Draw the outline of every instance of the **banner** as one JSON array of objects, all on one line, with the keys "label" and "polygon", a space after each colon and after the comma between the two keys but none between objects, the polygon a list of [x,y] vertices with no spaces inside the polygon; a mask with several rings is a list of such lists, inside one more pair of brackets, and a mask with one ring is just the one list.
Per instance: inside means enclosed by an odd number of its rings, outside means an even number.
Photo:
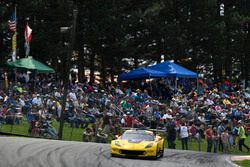
[{"label": "banner", "polygon": [[26,41],[24,46],[25,48],[25,54],[27,58],[29,55],[30,50],[30,46],[28,42]]},{"label": "banner", "polygon": [[16,42],[17,39],[16,34],[16,32],[15,32],[12,37],[12,61],[15,61],[16,59],[16,51],[17,43],[16,45],[17,40]]},{"label": "banner", "polygon": [[29,56],[30,48],[30,42],[32,38],[32,30],[28,25],[28,24],[27,22],[25,29],[25,53],[27,58]]},{"label": "banner", "polygon": [[17,37],[16,39],[16,32],[15,32],[12,37],[12,50],[16,50],[16,45],[17,47],[16,41]]}]

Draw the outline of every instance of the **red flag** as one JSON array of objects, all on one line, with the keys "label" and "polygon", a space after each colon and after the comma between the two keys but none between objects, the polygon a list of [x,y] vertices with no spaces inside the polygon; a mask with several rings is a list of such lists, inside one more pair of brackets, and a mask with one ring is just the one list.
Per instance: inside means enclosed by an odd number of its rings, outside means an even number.
[{"label": "red flag", "polygon": [[25,28],[25,38],[28,43],[30,43],[30,42],[32,38],[32,29],[28,26],[28,22]]}]

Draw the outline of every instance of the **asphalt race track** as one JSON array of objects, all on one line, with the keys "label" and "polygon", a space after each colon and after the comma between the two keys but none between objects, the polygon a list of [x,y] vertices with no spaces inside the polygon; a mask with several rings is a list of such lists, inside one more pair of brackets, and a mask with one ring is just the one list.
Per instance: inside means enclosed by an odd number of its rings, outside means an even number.
[{"label": "asphalt race track", "polygon": [[57,141],[41,139],[37,139],[9,137],[0,137],[0,167],[231,167],[235,166],[229,161],[230,157],[227,155],[204,153],[190,151],[170,150],[166,149],[163,158],[156,160],[138,159],[118,158],[110,157],[109,146],[108,144],[85,143],[81,142]]}]

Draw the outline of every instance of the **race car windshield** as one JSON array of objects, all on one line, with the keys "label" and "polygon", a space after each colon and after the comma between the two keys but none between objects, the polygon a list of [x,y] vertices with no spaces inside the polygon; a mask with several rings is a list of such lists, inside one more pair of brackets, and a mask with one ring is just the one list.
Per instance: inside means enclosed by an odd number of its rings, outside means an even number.
[{"label": "race car windshield", "polygon": [[154,136],[150,134],[142,133],[124,133],[121,137],[122,140],[133,140],[137,139],[135,140],[148,141],[154,141]]}]

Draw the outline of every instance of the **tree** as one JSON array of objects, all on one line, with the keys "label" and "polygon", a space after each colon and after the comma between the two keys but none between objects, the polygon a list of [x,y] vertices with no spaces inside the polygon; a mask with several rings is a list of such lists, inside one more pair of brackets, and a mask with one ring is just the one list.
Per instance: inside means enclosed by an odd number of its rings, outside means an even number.
[{"label": "tree", "polygon": [[[76,3],[79,10],[79,16],[77,20],[76,45],[74,49],[74,60],[71,62],[77,66],[79,73],[79,80],[82,82],[85,78],[84,74],[86,69],[90,69],[91,82],[94,80],[95,72],[99,72],[102,82],[109,80],[114,80],[114,76],[119,74],[123,71],[147,65],[155,61],[160,62],[163,54],[165,60],[173,59],[177,62],[199,72],[198,67],[206,68],[213,72],[214,79],[219,80],[228,76],[235,80],[239,80],[238,76],[240,75],[242,79],[248,81],[249,72],[248,67],[249,49],[248,40],[249,35],[248,26],[250,14],[249,13],[249,2],[246,0],[235,1],[213,0],[202,1],[188,0],[169,0],[139,1],[127,0],[122,1],[114,0],[103,1],[97,0],[73,0],[53,1],[49,0],[33,1],[24,0],[22,1],[16,1],[17,6],[18,28],[18,38],[19,56],[24,58],[24,38],[23,34],[25,22],[28,21],[30,26],[33,30],[33,38],[31,44],[31,55],[37,59],[49,63],[61,73],[62,68],[67,49],[64,44],[69,38],[60,33],[60,27],[69,26],[71,25],[72,16],[71,11],[73,3]],[[7,22],[13,9],[13,1],[1,1],[1,17],[4,21],[0,25],[1,42],[0,51],[7,58],[11,51],[11,32],[8,31]],[[220,5],[224,2],[224,16],[221,16]],[[212,77],[209,73],[208,77]]]}]

